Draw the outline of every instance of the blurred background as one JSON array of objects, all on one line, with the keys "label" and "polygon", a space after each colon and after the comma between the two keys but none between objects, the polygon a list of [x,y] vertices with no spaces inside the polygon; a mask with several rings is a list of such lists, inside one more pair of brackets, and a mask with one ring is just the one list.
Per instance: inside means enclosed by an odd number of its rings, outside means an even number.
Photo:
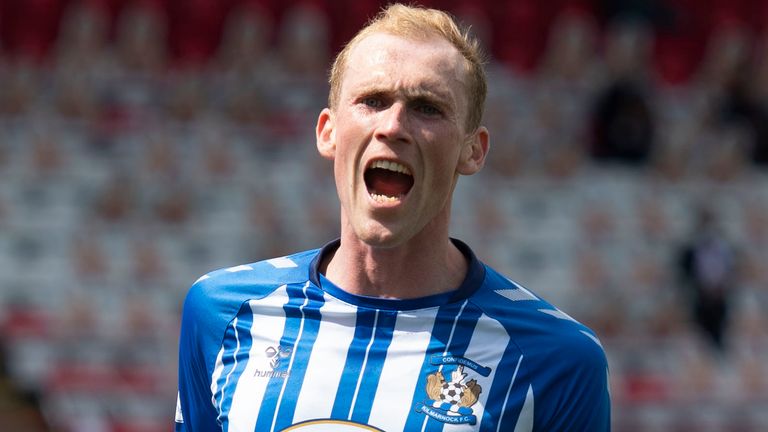
[{"label": "blurred background", "polygon": [[[369,0],[0,0],[0,425],[6,431],[170,431],[175,409],[178,324],[182,299],[193,280],[212,269],[260,260],[322,245],[338,235],[338,206],[329,163],[315,154],[313,129],[327,94],[326,71],[331,57],[384,2]],[[485,171],[460,181],[454,204],[454,235],[472,244],[480,258],[597,330],[610,358],[615,431],[768,431],[768,424],[768,248],[768,0],[423,0],[421,4],[448,9],[482,39],[489,53],[489,96],[485,121],[492,133],[492,151]]]}]

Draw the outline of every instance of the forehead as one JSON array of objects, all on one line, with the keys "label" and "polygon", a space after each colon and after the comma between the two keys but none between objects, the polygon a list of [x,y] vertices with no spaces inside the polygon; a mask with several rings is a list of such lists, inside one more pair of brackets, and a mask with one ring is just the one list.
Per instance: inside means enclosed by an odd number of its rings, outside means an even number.
[{"label": "forehead", "polygon": [[408,90],[427,90],[442,93],[452,93],[456,97],[464,97],[467,72],[464,59],[457,49],[446,40],[436,36],[424,39],[418,38],[408,38],[382,33],[374,33],[359,41],[350,52],[342,85],[342,93],[362,87],[383,87],[394,86]]}]

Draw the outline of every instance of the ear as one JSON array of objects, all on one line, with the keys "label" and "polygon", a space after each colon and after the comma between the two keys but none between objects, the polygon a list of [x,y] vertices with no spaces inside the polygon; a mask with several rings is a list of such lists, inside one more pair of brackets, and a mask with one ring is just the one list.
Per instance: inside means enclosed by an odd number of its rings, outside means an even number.
[{"label": "ear", "polygon": [[457,173],[464,175],[471,175],[476,173],[481,170],[483,166],[490,147],[490,139],[488,129],[481,125],[467,140],[462,148],[457,167]]},{"label": "ear", "polygon": [[333,113],[329,108],[325,108],[320,113],[317,121],[316,130],[316,144],[318,151],[322,157],[331,160],[335,159],[335,152],[336,148],[335,139],[334,118]]}]

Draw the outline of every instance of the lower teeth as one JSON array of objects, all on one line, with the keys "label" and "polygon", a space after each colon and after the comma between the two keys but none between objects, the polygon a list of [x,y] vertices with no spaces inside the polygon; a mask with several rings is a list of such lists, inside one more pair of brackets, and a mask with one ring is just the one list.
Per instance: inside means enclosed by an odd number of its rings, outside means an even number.
[{"label": "lower teeth", "polygon": [[392,202],[398,199],[398,197],[388,196],[387,195],[375,194],[372,193],[371,195],[374,200],[378,202]]}]

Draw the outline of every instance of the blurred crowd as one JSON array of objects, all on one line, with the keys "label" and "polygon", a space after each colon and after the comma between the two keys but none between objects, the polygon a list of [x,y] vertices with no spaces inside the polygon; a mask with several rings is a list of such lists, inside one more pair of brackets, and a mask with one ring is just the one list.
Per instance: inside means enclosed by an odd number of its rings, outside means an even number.
[{"label": "blurred crowd", "polygon": [[[102,431],[168,431],[174,414],[179,311],[186,289],[199,276],[215,268],[260,260],[320,245],[338,235],[338,206],[329,163],[315,154],[314,124],[327,96],[326,72],[331,56],[381,5],[373,0],[0,0],[0,344],[4,359],[0,373],[0,423],[11,430]],[[485,121],[493,137],[488,166],[481,174],[460,180],[454,203],[454,235],[472,244],[479,257],[595,329],[609,354],[616,431],[725,430],[768,430],[768,323],[762,312],[768,304],[768,2],[758,0],[547,0],[428,0],[419,3],[448,9],[472,29],[488,49],[489,94]]]}]

